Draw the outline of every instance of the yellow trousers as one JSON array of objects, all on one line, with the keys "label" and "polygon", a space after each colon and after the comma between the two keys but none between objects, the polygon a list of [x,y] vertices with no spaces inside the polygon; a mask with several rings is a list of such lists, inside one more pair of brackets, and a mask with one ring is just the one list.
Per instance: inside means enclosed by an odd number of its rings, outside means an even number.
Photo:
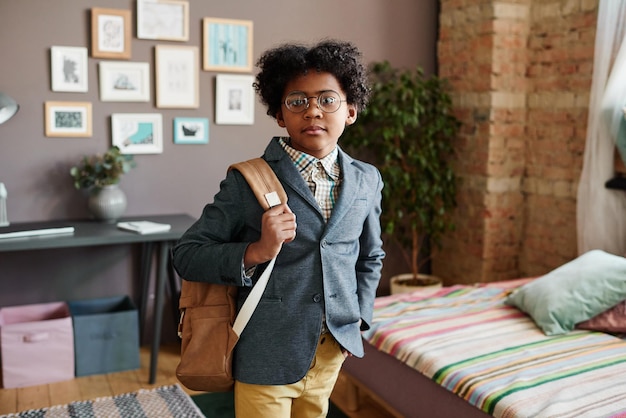
[{"label": "yellow trousers", "polygon": [[329,405],[329,399],[344,360],[344,356],[340,346],[329,332],[320,336],[314,359],[308,372],[301,380],[295,383],[286,385],[258,385],[235,382],[235,412],[237,418],[303,418],[326,417]]}]

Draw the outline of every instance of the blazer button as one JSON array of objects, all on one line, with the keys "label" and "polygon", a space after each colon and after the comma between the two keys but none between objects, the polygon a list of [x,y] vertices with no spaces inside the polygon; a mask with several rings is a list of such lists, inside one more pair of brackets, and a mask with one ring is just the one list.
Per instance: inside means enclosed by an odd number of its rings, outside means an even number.
[{"label": "blazer button", "polygon": [[319,303],[320,302],[322,298],[320,294],[315,294],[313,297],[313,301],[316,303]]}]

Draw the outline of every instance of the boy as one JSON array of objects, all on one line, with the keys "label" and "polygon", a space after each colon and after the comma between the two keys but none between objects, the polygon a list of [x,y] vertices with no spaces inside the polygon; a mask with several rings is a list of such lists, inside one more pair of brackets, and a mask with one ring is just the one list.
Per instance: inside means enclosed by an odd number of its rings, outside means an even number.
[{"label": "boy", "polygon": [[253,85],[270,115],[289,135],[273,138],[263,155],[284,186],[288,200],[264,213],[241,174],[233,170],[223,180],[212,204],[206,206],[201,217],[184,235],[174,249],[174,264],[179,274],[187,280],[212,282],[239,286],[238,302],[240,307],[269,260],[278,254],[275,266],[262,298],[235,349],[233,364],[235,380],[235,408],[237,417],[325,417],[328,409],[328,400],[346,355],[364,356],[360,331],[369,328],[384,255],[381,238],[380,221],[382,180],[377,168],[351,158],[336,145],[345,128],[356,121],[358,111],[365,107],[368,97],[367,75],[357,48],[347,42],[325,41],[311,47],[288,44],[266,51],[258,61],[259,72]]}]

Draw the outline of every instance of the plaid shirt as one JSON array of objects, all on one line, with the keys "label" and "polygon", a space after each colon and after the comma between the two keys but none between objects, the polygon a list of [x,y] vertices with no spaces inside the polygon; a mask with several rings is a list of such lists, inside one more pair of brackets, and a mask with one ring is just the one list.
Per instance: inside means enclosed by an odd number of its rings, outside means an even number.
[{"label": "plaid shirt", "polygon": [[285,137],[281,137],[279,142],[283,148],[290,157],[308,185],[316,200],[321,210],[326,223],[330,217],[338,196],[341,182],[340,169],[337,159],[338,154],[338,150],[335,146],[334,150],[321,160],[305,153],[294,149],[289,144],[290,139]]}]

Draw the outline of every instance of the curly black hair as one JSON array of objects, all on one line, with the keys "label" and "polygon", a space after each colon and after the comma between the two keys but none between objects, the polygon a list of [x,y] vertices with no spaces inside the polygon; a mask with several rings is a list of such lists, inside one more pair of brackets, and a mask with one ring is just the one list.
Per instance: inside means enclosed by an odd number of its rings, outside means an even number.
[{"label": "curly black hair", "polygon": [[361,61],[361,53],[356,46],[349,42],[333,40],[324,40],[311,47],[298,44],[285,44],[266,51],[258,60],[257,66],[260,70],[253,85],[262,102],[267,108],[267,114],[275,118],[281,107],[282,99],[287,83],[311,70],[319,72],[327,72],[335,76],[346,95],[347,102],[357,106],[360,112],[366,107],[370,93],[367,70]]}]

